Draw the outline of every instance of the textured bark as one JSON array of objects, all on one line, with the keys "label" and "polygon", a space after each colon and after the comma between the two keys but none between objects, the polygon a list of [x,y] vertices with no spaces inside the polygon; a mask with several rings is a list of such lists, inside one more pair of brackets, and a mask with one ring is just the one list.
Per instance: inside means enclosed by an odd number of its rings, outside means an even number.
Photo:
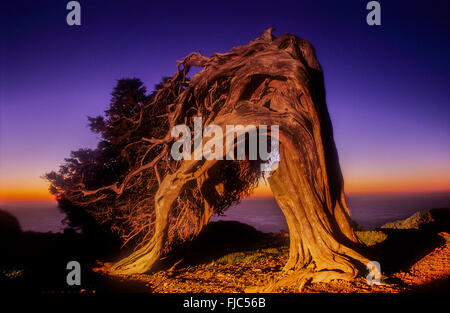
[{"label": "textured bark", "polygon": [[[228,53],[214,55],[208,58],[194,52],[179,63],[184,66],[184,71],[193,65],[203,67],[202,71],[194,76],[188,86],[178,98],[171,116],[171,126],[195,103],[197,114],[203,116],[204,126],[212,124],[221,126],[225,135],[225,124],[260,125],[279,125],[280,135],[280,163],[278,169],[272,173],[269,182],[274,195],[287,220],[290,234],[290,256],[285,268],[289,275],[278,281],[268,285],[266,292],[284,284],[303,284],[307,281],[328,281],[332,279],[353,279],[369,260],[358,252],[359,242],[350,226],[349,212],[345,202],[342,177],[332,131],[332,127],[326,105],[323,75],[312,46],[309,42],[289,34],[275,38],[270,28],[259,38],[247,45],[234,48]],[[170,226],[169,217],[182,191],[193,181],[203,196],[202,214],[195,225],[190,225],[196,235],[208,221],[214,210],[214,198],[218,193],[220,181],[214,180],[215,174],[228,161],[206,160],[183,161],[176,171],[161,178],[161,182],[155,198],[155,210],[156,216],[154,232],[151,240],[129,256],[107,268],[112,273],[127,274],[142,273],[151,269],[161,256]],[[116,193],[121,189],[114,185]]]}]

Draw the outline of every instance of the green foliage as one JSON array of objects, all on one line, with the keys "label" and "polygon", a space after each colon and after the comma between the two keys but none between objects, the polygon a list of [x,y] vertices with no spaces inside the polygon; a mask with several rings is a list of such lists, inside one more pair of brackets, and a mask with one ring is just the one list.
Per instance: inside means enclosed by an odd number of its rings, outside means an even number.
[{"label": "green foliage", "polygon": [[0,270],[0,275],[4,275],[7,279],[17,279],[23,277],[24,271],[24,269],[18,268],[13,268],[11,269],[4,269]]},{"label": "green foliage", "polygon": [[279,256],[284,253],[281,249],[277,248],[268,248],[266,249],[260,249],[255,251],[239,252],[235,252],[227,254],[221,257],[214,261],[213,263],[222,264],[249,263],[253,262],[257,260],[266,258],[270,256]]},{"label": "green foliage", "polygon": [[368,246],[371,246],[384,241],[387,237],[387,236],[384,232],[380,231],[356,231],[356,234],[359,239],[360,240],[365,244]]},{"label": "green foliage", "polygon": [[[110,105],[103,116],[88,117],[90,129],[101,137],[96,149],[81,149],[73,151],[57,171],[52,171],[44,176],[50,183],[49,191],[56,196],[61,210],[67,214],[66,222],[71,226],[80,228],[93,234],[97,233],[110,232],[118,235],[124,243],[136,246],[151,238],[154,227],[155,217],[154,198],[161,182],[166,176],[175,173],[182,163],[170,157],[170,147],[173,139],[170,135],[172,126],[182,123],[193,123],[193,117],[201,113],[203,103],[198,102],[192,97],[180,97],[189,85],[189,81],[184,72],[177,72],[172,78],[163,78],[162,82],[155,86],[156,90],[149,94],[141,81],[137,78],[119,79],[113,90]],[[203,218],[201,214],[205,199],[207,185],[222,185],[224,190],[221,194],[216,194],[207,199],[214,212],[219,214],[245,195],[249,194],[259,178],[259,161],[231,161],[211,169],[208,184],[191,180],[182,191],[169,217],[168,245],[189,239],[197,231],[195,226]]]},{"label": "green foliage", "polygon": [[123,153],[123,148],[132,140],[136,140],[142,137],[142,133],[133,128],[133,121],[132,117],[139,113],[143,106],[149,102],[153,94],[147,95],[142,82],[136,78],[118,80],[113,90],[109,107],[105,112],[105,116],[88,117],[88,125],[92,131],[100,135],[101,139],[95,149],[82,148],[71,152],[70,155],[60,167],[58,171],[51,171],[43,176],[50,182],[49,191],[56,196],[60,208],[68,217],[64,220],[69,226],[81,228],[85,232],[95,233],[109,231],[113,228],[121,228],[120,215],[117,226],[107,215],[110,207],[119,207],[124,201],[117,201],[113,195],[108,195],[100,202],[90,205],[83,205],[83,198],[72,196],[72,190],[79,186],[90,190],[113,184],[123,178],[130,170],[130,166],[133,161],[129,156]]}]

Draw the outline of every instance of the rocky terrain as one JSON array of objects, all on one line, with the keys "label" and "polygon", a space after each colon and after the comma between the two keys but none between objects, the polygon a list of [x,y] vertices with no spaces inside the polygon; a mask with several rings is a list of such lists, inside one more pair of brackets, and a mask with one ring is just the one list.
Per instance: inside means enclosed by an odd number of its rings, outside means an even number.
[{"label": "rocky terrain", "polygon": [[[63,234],[20,232],[19,226],[3,234],[1,244],[5,252],[0,260],[0,286],[6,292],[63,293],[169,293],[200,292],[207,293],[224,292],[229,293],[258,292],[269,283],[290,273],[282,270],[289,256],[289,233],[263,234],[250,226],[237,222],[214,222],[209,224],[197,239],[179,248],[176,253],[166,256],[159,265],[159,269],[146,274],[112,276],[96,271],[99,265],[92,257],[96,252],[97,243],[90,245],[88,239],[79,234],[67,231]],[[368,285],[365,277],[360,277],[353,281],[336,280],[329,283],[294,285],[276,290],[276,292],[333,293],[393,293],[416,292],[448,292],[450,284],[450,209],[435,209],[417,213],[408,219],[389,223],[375,230],[357,232],[358,237],[366,246],[365,254],[380,263],[382,275],[381,285]],[[65,281],[67,260],[80,260],[83,269],[81,286],[67,286]]]}]

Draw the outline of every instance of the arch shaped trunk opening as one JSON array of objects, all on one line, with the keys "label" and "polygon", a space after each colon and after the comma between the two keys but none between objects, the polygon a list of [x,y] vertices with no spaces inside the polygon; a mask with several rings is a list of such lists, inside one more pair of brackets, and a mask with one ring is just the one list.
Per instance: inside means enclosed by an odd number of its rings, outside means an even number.
[{"label": "arch shaped trunk opening", "polygon": [[[343,190],[336,188],[328,188],[326,169],[322,170],[320,164],[315,167],[306,167],[300,151],[309,151],[310,149],[300,149],[295,145],[299,142],[284,133],[280,133],[280,161],[277,169],[267,178],[277,203],[282,211],[288,224],[290,237],[289,258],[284,268],[285,275],[281,279],[270,282],[260,291],[275,291],[279,286],[294,285],[302,286],[307,282],[325,282],[335,279],[353,280],[369,261],[360,251],[361,246],[351,226],[351,222]],[[168,218],[176,199],[188,181],[195,180],[207,194],[211,195],[215,192],[215,185],[211,183],[210,170],[223,161],[211,160],[193,160],[185,162],[178,172],[164,178],[155,199],[156,215],[156,228],[152,239],[144,246],[127,257],[109,266],[108,271],[114,274],[130,274],[143,273],[152,269],[162,255],[169,228]],[[205,198],[204,207],[200,208],[203,216],[196,227],[197,235],[208,222],[214,211],[210,200]],[[245,114],[239,111],[236,115],[236,121],[245,122]],[[331,194],[335,189],[339,194]]]}]

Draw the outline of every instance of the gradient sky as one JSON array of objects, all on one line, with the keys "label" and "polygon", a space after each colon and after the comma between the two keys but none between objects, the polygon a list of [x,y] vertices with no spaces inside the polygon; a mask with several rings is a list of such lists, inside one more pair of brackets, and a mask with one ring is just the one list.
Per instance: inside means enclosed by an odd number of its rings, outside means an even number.
[{"label": "gradient sky", "polygon": [[56,169],[70,151],[83,147],[95,147],[98,138],[88,130],[86,117],[101,114],[107,107],[115,80],[124,77],[139,77],[150,90],[164,76],[172,75],[176,69],[176,62],[192,51],[199,51],[206,55],[229,51],[231,47],[248,43],[270,27],[276,28],[275,34],[292,33],[312,42],[324,70],[328,105],[333,125],[347,192],[423,191],[450,190],[450,24],[450,6],[448,1],[381,1],[382,25],[370,27],[366,24],[366,1],[209,1],[205,2],[193,1],[79,1],[82,8],[82,26],[69,27],[66,23],[66,1],[2,1],[0,13],[0,105],[0,200],[26,200],[49,199],[46,182],[39,177],[49,170]]}]

